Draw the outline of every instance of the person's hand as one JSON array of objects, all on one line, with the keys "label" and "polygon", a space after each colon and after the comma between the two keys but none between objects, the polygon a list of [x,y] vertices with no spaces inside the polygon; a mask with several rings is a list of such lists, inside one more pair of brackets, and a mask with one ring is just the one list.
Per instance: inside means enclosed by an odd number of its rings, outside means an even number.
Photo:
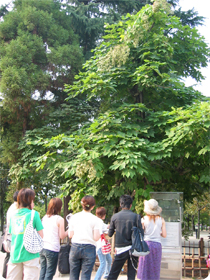
[{"label": "person's hand", "polygon": [[8,254],[10,251],[10,250],[7,244],[6,240],[4,240],[2,244],[3,244],[4,249]]},{"label": "person's hand", "polygon": [[107,226],[107,229],[109,229],[110,225],[109,223]]}]

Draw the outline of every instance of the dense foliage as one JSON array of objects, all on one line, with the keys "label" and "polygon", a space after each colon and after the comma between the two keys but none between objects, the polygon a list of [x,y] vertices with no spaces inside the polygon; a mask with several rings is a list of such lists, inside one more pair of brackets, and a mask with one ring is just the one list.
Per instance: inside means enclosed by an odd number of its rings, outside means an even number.
[{"label": "dense foliage", "polygon": [[[105,205],[108,199],[111,205],[117,205],[118,197],[125,192],[135,197],[136,210],[141,204],[142,198],[148,198],[150,191],[183,191],[185,199],[190,200],[207,189],[210,180],[209,175],[209,104],[203,96],[192,88],[184,85],[182,79],[190,76],[199,82],[203,79],[201,68],[207,66],[210,52],[205,40],[194,27],[203,21],[192,9],[187,14],[177,9],[174,13],[166,0],[157,0],[151,5],[150,1],[70,1],[64,2],[48,0],[14,0],[14,10],[8,13],[4,8],[0,14],[5,14],[0,26],[0,58],[1,90],[3,97],[1,112],[1,161],[13,166],[10,171],[13,186],[33,185],[40,200],[47,202],[47,197],[58,193],[63,189],[63,195],[71,194],[71,208],[77,211],[81,196],[87,193],[95,196],[98,204]],[[95,48],[92,56],[81,69],[82,62],[89,56],[92,48]],[[179,1],[173,1],[174,7]]]},{"label": "dense foliage", "polygon": [[93,57],[85,63],[84,70],[77,76],[73,86],[67,87],[71,94],[70,102],[73,96],[80,98],[86,96],[100,105],[98,117],[96,116],[77,131],[70,134],[61,134],[46,140],[40,135],[28,135],[28,148],[26,149],[24,161],[19,167],[15,167],[10,174],[14,174],[18,170],[18,178],[30,171],[30,166],[40,170],[47,170],[50,181],[54,182],[59,181],[66,191],[72,195],[71,207],[77,210],[79,200],[84,193],[90,193],[94,195],[100,204],[104,204],[105,200],[109,200],[112,205],[122,193],[129,193],[135,197],[135,203],[143,197],[148,197],[150,191],[184,191],[185,199],[189,199],[201,193],[207,188],[210,179],[208,173],[209,168],[208,155],[210,149],[208,132],[210,107],[208,102],[202,102],[203,96],[191,88],[187,88],[181,81],[182,77],[191,76],[199,81],[203,78],[199,68],[206,65],[209,54],[209,50],[203,39],[196,30],[182,25],[179,19],[173,15],[165,1],[156,1],[153,6],[148,5],[135,15],[124,18],[117,24],[107,26],[108,35],[95,52]]}]

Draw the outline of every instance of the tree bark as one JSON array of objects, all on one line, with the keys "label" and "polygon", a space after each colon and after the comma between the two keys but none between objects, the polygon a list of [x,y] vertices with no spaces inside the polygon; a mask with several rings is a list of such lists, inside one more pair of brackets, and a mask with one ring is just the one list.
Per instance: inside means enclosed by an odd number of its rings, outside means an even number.
[{"label": "tree bark", "polygon": [[71,201],[71,196],[69,195],[65,197],[64,198],[63,202],[64,204],[64,214],[65,226],[65,230],[68,224],[66,218],[66,216],[70,213],[72,213],[71,209],[70,211],[68,206],[70,199]]},{"label": "tree bark", "polygon": [[200,239],[200,210],[198,210],[198,234],[197,239]]}]

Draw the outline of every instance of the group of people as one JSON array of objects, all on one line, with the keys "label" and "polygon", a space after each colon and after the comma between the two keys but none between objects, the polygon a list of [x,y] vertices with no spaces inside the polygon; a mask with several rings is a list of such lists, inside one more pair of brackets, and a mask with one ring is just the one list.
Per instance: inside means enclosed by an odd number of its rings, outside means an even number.
[{"label": "group of people", "polygon": [[[100,265],[95,276],[95,280],[105,279],[112,280],[117,279],[126,261],[127,261],[127,276],[128,280],[134,280],[136,276],[136,268],[138,265],[137,278],[143,280],[158,280],[160,277],[160,267],[162,250],[161,247],[161,236],[166,238],[166,228],[164,219],[160,217],[161,209],[156,200],[152,199],[144,202],[144,211],[146,215],[142,218],[138,215],[131,211],[132,203],[132,198],[128,195],[122,195],[120,198],[120,206],[122,210],[112,216],[109,226],[103,222],[106,216],[106,209],[103,207],[98,207],[95,215],[91,213],[95,206],[95,200],[93,196],[87,195],[82,198],[81,203],[83,210],[71,216],[68,226],[68,230],[65,231],[64,220],[60,215],[62,207],[62,201],[58,198],[52,198],[49,203],[46,215],[41,220],[38,212],[35,211],[33,222],[34,227],[42,238],[44,242],[44,246],[40,253],[34,254],[27,252],[23,244],[23,237],[25,229],[31,218],[31,211],[34,206],[35,192],[30,189],[21,189],[17,196],[17,207],[7,221],[7,226],[8,232],[12,234],[10,258],[7,267],[7,279],[16,280],[38,280],[51,280],[55,274],[57,266],[60,247],[60,240],[68,236],[71,240],[71,248],[69,256],[70,270],[70,280],[90,280],[97,254],[100,262]],[[131,236],[133,226],[138,226],[143,236],[149,247],[150,252],[147,256],[136,258],[129,253],[132,245]],[[102,254],[102,233],[107,238],[111,238],[115,233],[115,255],[113,264],[111,254]],[[41,269],[39,272],[39,265],[41,265]]]}]

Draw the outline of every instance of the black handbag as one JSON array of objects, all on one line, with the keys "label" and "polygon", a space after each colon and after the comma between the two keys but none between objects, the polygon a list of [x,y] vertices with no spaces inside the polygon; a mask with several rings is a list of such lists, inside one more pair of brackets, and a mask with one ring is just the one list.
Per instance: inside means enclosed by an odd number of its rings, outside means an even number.
[{"label": "black handbag", "polygon": [[69,274],[70,272],[69,256],[70,252],[70,247],[71,247],[69,243],[61,245],[60,250],[58,257],[58,271],[62,274]]}]

